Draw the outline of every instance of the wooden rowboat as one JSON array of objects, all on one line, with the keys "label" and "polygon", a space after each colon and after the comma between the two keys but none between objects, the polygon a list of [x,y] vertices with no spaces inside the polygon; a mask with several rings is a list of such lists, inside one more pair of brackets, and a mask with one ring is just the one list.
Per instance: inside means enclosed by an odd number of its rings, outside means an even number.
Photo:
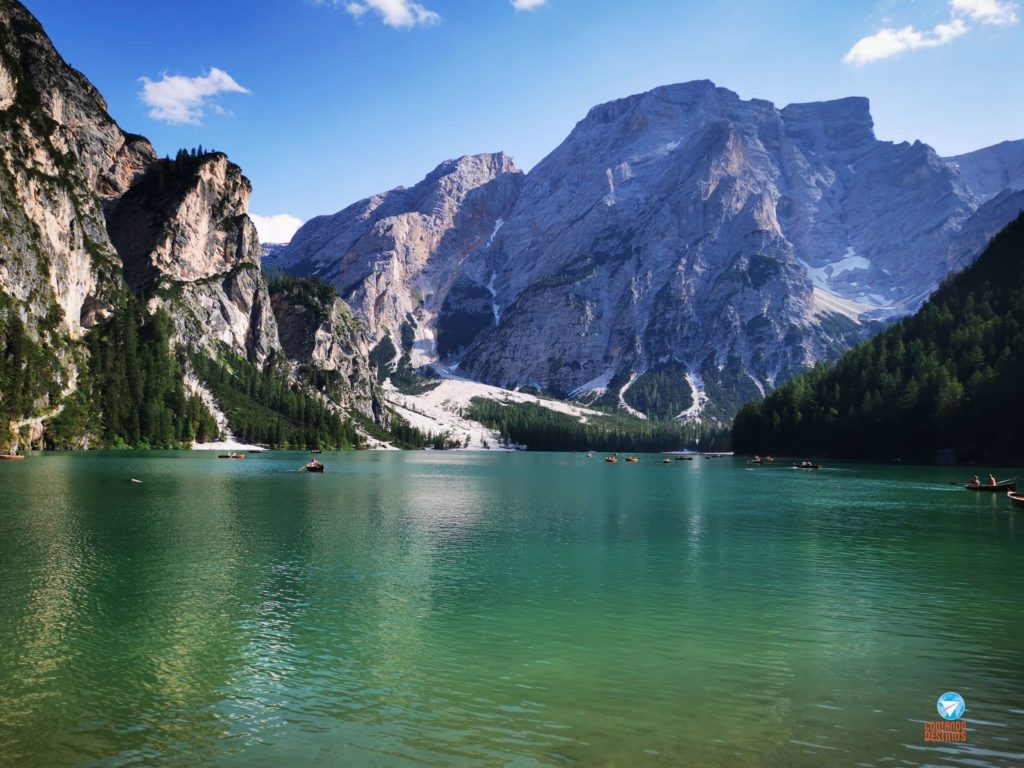
[{"label": "wooden rowboat", "polygon": [[1024,508],[1024,494],[1008,491],[1007,495],[1013,506],[1020,508]]},{"label": "wooden rowboat", "polygon": [[313,459],[305,465],[305,472],[323,473],[325,469],[324,465],[315,459]]},{"label": "wooden rowboat", "polygon": [[22,460],[25,458],[23,455],[13,454],[0,454],[0,460]]},{"label": "wooden rowboat", "polygon": [[1007,492],[1016,490],[1016,478],[999,481],[994,485],[985,483],[976,484],[970,483],[963,486],[969,491],[992,492]]}]

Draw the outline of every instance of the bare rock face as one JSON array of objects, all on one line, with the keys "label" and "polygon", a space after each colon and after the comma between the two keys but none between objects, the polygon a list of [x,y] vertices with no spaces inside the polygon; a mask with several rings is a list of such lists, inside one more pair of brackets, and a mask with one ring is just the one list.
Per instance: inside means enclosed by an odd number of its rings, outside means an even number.
[{"label": "bare rock face", "polygon": [[317,217],[301,227],[288,246],[274,255],[275,264],[295,275],[314,276],[337,287],[339,294],[366,324],[373,343],[387,334],[399,340],[403,325],[412,329],[415,336],[412,359],[417,366],[436,358],[436,321],[451,289],[465,271],[474,269],[468,257],[488,240],[510,210],[524,178],[507,155],[500,153],[465,157],[443,163],[412,189],[401,188],[361,201],[332,216]]},{"label": "bare rock face", "polygon": [[471,377],[506,387],[531,386],[564,395],[604,399],[636,412],[726,421],[740,404],[820,360],[833,358],[890,319],[913,312],[947,274],[966,265],[1019,210],[1024,143],[1013,142],[947,161],[922,142],[896,144],[877,140],[866,98],[776,107],[763,99],[744,100],[706,80],[656,89],[593,108],[561,144],[523,179],[500,154],[446,162],[413,190],[397,189],[308,223],[272,261],[290,272],[329,279],[369,325],[373,339],[414,333],[413,364],[442,362]]},{"label": "bare rock face", "polygon": [[661,88],[594,108],[563,143],[529,173],[514,208],[493,241],[470,259],[493,265],[494,320],[480,329],[457,358],[460,372],[502,386],[532,385],[561,394],[604,396],[643,413],[656,408],[657,392],[676,389],[689,408],[657,415],[728,419],[739,405],[817,361],[834,357],[885,321],[915,310],[946,274],[972,261],[985,241],[1016,215],[1015,198],[987,207],[956,167],[925,145],[877,141],[866,98],[777,107],[763,100],[744,101],[732,92],[704,81]]},{"label": "bare rock face", "polygon": [[[62,60],[36,19],[16,0],[0,0],[0,293],[10,297],[30,334],[52,353],[54,380],[39,388],[48,400],[53,392],[72,393],[85,352],[81,345],[67,344],[112,315],[127,288],[147,297],[151,311],[164,306],[175,324],[175,343],[216,357],[228,350],[263,366],[284,357],[274,310],[260,267],[262,249],[248,211],[251,184],[223,153],[184,154],[174,161],[157,159],[147,139],[123,132],[108,115],[105,101],[91,84]],[[351,352],[349,378],[362,388],[355,394],[336,389],[336,399],[371,403],[374,382],[368,368],[357,370],[365,356],[357,331],[347,327],[339,307],[327,340],[318,332],[311,364],[342,370],[346,351]],[[36,413],[52,412],[57,403],[39,402],[32,406]],[[41,418],[29,414],[25,423],[41,424]]]},{"label": "bare rock face", "polygon": [[369,359],[370,347],[364,328],[347,304],[337,297],[329,286],[311,281],[281,281],[271,285],[271,299],[278,325],[281,343],[287,358],[301,368],[305,366],[314,371],[313,378],[319,380],[320,388],[331,400],[379,422],[384,417],[383,399]]},{"label": "bare rock face", "polygon": [[224,153],[208,154],[154,162],[143,177],[118,200],[107,206],[108,232],[122,259],[125,277],[133,290],[155,295],[155,305],[165,305],[175,323],[181,344],[217,355],[219,344],[261,365],[281,351],[274,314],[260,268],[261,249],[255,227],[247,215],[251,186],[237,165],[230,163]]},{"label": "bare rock face", "polygon": [[0,236],[3,242],[3,258],[0,264],[0,290],[22,302],[30,328],[39,319],[60,313],[63,332],[76,339],[85,327],[109,311],[120,282],[120,265],[105,230],[101,199],[114,179],[124,187],[154,156],[147,141],[124,134],[109,117],[104,100],[85,78],[62,60],[36,20],[19,3],[6,0],[0,4]]},{"label": "bare rock face", "polygon": [[982,202],[989,200],[1005,190],[1014,191],[1024,190],[1024,140],[1004,142],[969,153],[948,158],[949,162],[957,168],[971,192]]}]

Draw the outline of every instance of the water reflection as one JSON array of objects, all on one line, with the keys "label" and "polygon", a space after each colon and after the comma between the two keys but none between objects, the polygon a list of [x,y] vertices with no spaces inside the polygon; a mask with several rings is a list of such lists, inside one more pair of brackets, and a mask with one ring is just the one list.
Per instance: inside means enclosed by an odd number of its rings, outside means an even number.
[{"label": "water reflection", "polygon": [[[438,454],[330,456],[322,477],[294,473],[302,457],[272,454],[237,463],[174,455],[55,457],[24,462],[30,481],[0,498],[0,753],[15,765],[160,762],[195,764],[357,763],[710,765],[933,764],[1011,765],[1023,759],[1019,694],[1024,685],[1018,586],[1023,574],[1013,514],[986,501],[947,491],[929,469],[835,469],[840,484],[772,468],[752,472],[728,461],[608,466],[576,456]],[[939,692],[952,689],[969,699],[970,744],[941,750],[925,748],[920,735]]]}]

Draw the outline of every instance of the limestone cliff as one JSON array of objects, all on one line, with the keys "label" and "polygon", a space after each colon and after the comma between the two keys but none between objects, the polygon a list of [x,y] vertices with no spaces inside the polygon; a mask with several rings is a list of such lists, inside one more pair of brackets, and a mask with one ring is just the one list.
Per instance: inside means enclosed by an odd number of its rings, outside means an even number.
[{"label": "limestone cliff", "polygon": [[[260,264],[262,250],[248,211],[251,183],[223,153],[180,153],[175,160],[158,160],[148,140],[125,132],[110,118],[105,101],[87,79],[64,62],[35,18],[16,0],[0,0],[0,306],[3,331],[31,347],[33,369],[16,376],[26,392],[0,392],[0,415],[16,427],[29,423],[38,432],[44,417],[58,414],[61,400],[73,392],[90,359],[83,338],[89,329],[123,308],[128,291],[144,296],[151,312],[164,307],[174,322],[172,342],[180,348],[214,357],[230,351],[262,367],[285,360],[274,310]],[[342,407],[352,406],[372,415],[376,385],[366,364],[365,343],[339,303],[326,330],[310,329],[314,353],[299,356],[311,366],[345,373],[331,396]],[[298,329],[289,337],[299,349]],[[320,341],[325,332],[335,344]]]},{"label": "limestone cliff", "polygon": [[[466,208],[438,180],[461,177],[467,159],[446,164],[411,190],[394,190],[308,223],[274,260],[296,274],[315,274],[331,280],[377,333],[404,320],[417,327],[414,364],[440,362],[471,378],[506,387],[535,387],[563,396],[593,398],[649,415],[729,420],[736,407],[818,361],[834,357],[890,320],[915,310],[945,276],[969,264],[990,237],[1021,210],[1024,142],[1014,142],[946,160],[925,144],[884,142],[875,136],[868,101],[858,97],[778,107],[765,100],[745,100],[707,80],[662,87],[594,107],[563,142],[526,175],[468,174],[483,189],[508,192],[488,197],[487,216],[464,217],[445,215]],[[472,249],[447,258],[436,244],[447,240]],[[444,238],[425,236],[423,225],[439,225]]]},{"label": "limestone cliff", "polygon": [[416,366],[436,359],[436,320],[452,289],[466,271],[486,280],[481,265],[469,261],[470,254],[486,243],[510,211],[524,177],[507,155],[500,153],[464,157],[443,163],[412,188],[399,188],[355,204],[334,215],[313,218],[298,231],[288,246],[274,255],[274,265],[297,275],[312,276],[334,285],[368,327],[372,342],[379,342],[386,333],[395,341],[411,332],[414,338],[411,358]]},{"label": "limestone cliff", "polygon": [[385,416],[382,396],[369,359],[370,347],[365,330],[348,305],[338,298],[332,288],[316,281],[296,280],[284,278],[272,283],[270,295],[279,330],[281,343],[287,358],[295,363],[299,376],[303,375],[330,399],[380,422]]},{"label": "limestone cliff", "polygon": [[153,296],[151,304],[165,306],[175,321],[179,342],[216,356],[220,345],[261,365],[281,352],[276,323],[260,268],[261,249],[254,225],[247,215],[251,183],[223,153],[213,152],[194,157],[181,153],[177,159],[155,161],[142,179],[120,199],[107,207],[108,229],[113,243],[123,261],[125,278],[133,290]]}]

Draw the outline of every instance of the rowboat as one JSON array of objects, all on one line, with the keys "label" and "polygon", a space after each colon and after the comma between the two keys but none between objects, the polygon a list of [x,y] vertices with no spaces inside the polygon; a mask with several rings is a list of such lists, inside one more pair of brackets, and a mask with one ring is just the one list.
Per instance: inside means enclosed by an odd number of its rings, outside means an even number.
[{"label": "rowboat", "polygon": [[625,459],[626,462],[631,463],[637,463],[640,459],[636,456],[630,456]]},{"label": "rowboat", "polygon": [[617,456],[611,455],[612,456],[607,456],[605,460],[606,462],[607,463],[615,463],[619,462]]},{"label": "rowboat", "polygon": [[310,462],[305,465],[305,471],[310,472],[321,473],[325,471],[325,466],[314,458]]},{"label": "rowboat", "polygon": [[1007,496],[1013,505],[1014,506],[1020,508],[1024,508],[1024,494],[1018,493],[1012,491],[1008,491]]},{"label": "rowboat", "polygon": [[999,481],[995,484],[980,483],[976,484],[973,482],[965,485],[964,488],[970,491],[989,492],[1001,492],[1016,491],[1016,478]]},{"label": "rowboat", "polygon": [[218,455],[218,458],[223,459],[244,459],[246,454],[238,453],[230,453],[228,454],[222,454]]},{"label": "rowboat", "polygon": [[799,469],[811,469],[816,470],[821,468],[820,464],[813,463],[809,461],[804,461],[798,464],[794,464],[793,467]]},{"label": "rowboat", "polygon": [[25,458],[23,455],[13,454],[0,454],[0,460],[22,460]]},{"label": "rowboat", "polygon": [[665,457],[662,461],[663,464],[671,464],[672,462],[670,459],[666,458]]}]

